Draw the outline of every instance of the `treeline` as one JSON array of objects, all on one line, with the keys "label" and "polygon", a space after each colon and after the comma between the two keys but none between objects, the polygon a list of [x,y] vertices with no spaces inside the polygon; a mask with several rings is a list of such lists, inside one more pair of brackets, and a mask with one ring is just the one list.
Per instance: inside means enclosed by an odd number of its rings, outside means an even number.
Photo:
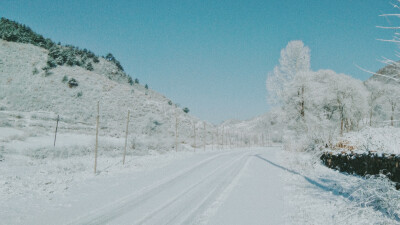
[{"label": "treeline", "polygon": [[[57,44],[48,38],[45,38],[41,35],[34,32],[30,27],[2,17],[0,20],[0,38],[7,41],[22,43],[27,43],[47,49],[49,51],[47,63],[47,67],[41,68],[46,71],[60,65],[75,66],[79,66],[91,71],[93,70],[93,63],[99,63],[99,57],[89,50],[70,45],[61,46],[61,42]],[[103,58],[110,62],[114,63],[120,71],[124,71],[124,70],[119,61],[110,53]]]},{"label": "treeline", "polygon": [[344,74],[339,74],[330,70],[312,71],[310,67],[310,49],[300,41],[291,41],[281,52],[279,63],[269,75],[267,81],[267,88],[271,102],[277,104],[281,111],[281,120],[286,128],[301,137],[308,136],[312,141],[331,144],[332,139],[337,135],[341,135],[345,132],[356,131],[367,126],[396,126],[396,122],[400,117],[399,111],[400,105],[400,88],[397,82],[385,83],[373,80],[363,82]]}]

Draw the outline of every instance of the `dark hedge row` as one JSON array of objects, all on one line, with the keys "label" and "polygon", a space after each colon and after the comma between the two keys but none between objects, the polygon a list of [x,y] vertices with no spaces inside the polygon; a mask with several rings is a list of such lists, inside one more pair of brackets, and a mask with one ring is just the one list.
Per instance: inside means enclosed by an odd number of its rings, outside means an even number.
[{"label": "dark hedge row", "polygon": [[339,170],[341,172],[346,172],[350,174],[355,174],[363,176],[370,175],[374,175],[383,174],[387,176],[392,181],[396,182],[396,188],[399,189],[400,187],[400,170],[399,166],[400,162],[400,155],[390,154],[379,154],[371,152],[360,154],[348,152],[343,152],[339,154],[334,154],[326,152],[319,158],[322,160],[323,164],[330,168]]}]

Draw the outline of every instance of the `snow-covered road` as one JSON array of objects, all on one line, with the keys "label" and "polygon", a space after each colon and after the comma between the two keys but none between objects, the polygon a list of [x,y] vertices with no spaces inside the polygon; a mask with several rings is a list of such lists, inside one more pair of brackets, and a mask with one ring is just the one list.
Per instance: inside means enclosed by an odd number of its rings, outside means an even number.
[{"label": "snow-covered road", "polygon": [[217,151],[195,154],[186,158],[174,161],[168,165],[154,170],[121,174],[116,176],[90,180],[83,185],[73,188],[67,193],[52,200],[52,206],[44,207],[42,211],[34,215],[30,224],[231,224],[283,224],[283,187],[280,174],[282,170],[274,165],[277,148],[237,149],[226,151]]}]

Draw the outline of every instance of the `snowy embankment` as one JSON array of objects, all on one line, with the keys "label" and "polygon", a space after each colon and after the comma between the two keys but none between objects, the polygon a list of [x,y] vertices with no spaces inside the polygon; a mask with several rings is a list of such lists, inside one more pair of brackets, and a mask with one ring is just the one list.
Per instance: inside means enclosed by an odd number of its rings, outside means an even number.
[{"label": "snowy embankment", "polygon": [[365,178],[358,176],[348,175],[324,166],[319,159],[320,152],[311,154],[302,152],[282,151],[281,159],[287,166],[284,173],[285,191],[285,205],[287,224],[400,224],[400,193],[396,190],[391,181],[384,177],[373,177]]}]

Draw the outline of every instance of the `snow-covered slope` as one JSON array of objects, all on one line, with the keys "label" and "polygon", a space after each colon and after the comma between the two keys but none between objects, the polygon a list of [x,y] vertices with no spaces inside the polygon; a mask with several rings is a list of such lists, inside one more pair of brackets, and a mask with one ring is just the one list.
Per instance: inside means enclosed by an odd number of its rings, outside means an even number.
[{"label": "snow-covered slope", "polygon": [[[175,129],[175,117],[178,116],[178,132],[183,142],[192,134],[192,122],[200,122],[197,118],[191,117],[173,104],[169,105],[169,99],[151,90],[147,90],[143,86],[136,84],[132,86],[122,79],[110,79],[116,71],[115,65],[101,58],[99,64],[94,64],[94,71],[88,71],[81,67],[59,66],[51,70],[47,75],[40,69],[46,65],[47,55],[47,50],[32,45],[9,42],[0,39],[0,108],[3,115],[2,123],[11,126],[16,126],[18,122],[13,119],[4,119],[18,117],[18,121],[37,121],[33,123],[18,123],[19,127],[32,126],[46,127],[45,129],[54,130],[56,116],[60,114],[60,132],[72,131],[70,132],[93,133],[97,112],[97,102],[100,102],[100,133],[115,136],[121,136],[124,132],[126,123],[127,111],[131,110],[131,133],[138,135],[149,135],[173,138]],[[69,80],[73,78],[78,81],[78,86],[70,88],[65,78]],[[23,114],[28,111],[32,114]],[[122,75],[114,74],[118,77]]]},{"label": "snow-covered slope", "polygon": [[[72,185],[93,177],[94,154],[96,129],[97,101],[100,106],[98,164],[97,162],[97,174],[104,175],[132,170],[160,163],[153,158],[167,159],[177,154],[184,154],[187,150],[194,151],[190,146],[193,142],[193,124],[197,124],[197,146],[203,143],[203,121],[185,113],[168,99],[155,91],[149,90],[138,84],[130,85],[122,73],[117,71],[114,64],[101,58],[99,63],[93,65],[94,71],[89,71],[79,66],[59,66],[50,70],[50,75],[41,69],[46,65],[48,54],[47,50],[30,44],[17,43],[0,40],[0,175],[0,201],[7,200],[11,201],[21,195],[36,198],[51,198],[53,194],[65,191]],[[126,164],[122,166],[122,155],[124,150],[127,115],[130,109],[130,118]],[[175,124],[177,118],[178,124],[178,152],[175,154]],[[207,144],[211,143],[212,124],[207,123]],[[60,118],[56,144],[54,147],[54,133],[58,114]],[[68,81],[73,78],[78,82],[78,86],[69,88]],[[162,154],[166,152],[173,152],[173,154]]]}]

